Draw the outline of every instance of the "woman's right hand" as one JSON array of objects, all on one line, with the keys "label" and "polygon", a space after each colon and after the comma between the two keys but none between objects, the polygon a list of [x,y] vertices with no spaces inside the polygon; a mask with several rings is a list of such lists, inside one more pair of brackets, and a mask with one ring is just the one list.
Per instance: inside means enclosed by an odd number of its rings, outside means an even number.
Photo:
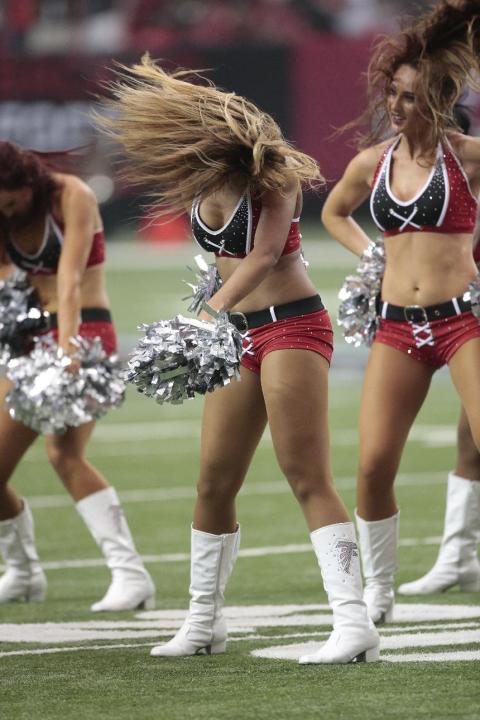
[{"label": "woman's right hand", "polygon": [[361,152],[348,165],[343,176],[330,193],[324,205],[322,213],[322,220],[329,234],[349,250],[359,256],[364,252],[368,245],[370,239],[351,215],[368,197],[371,191],[370,184],[372,182],[379,155],[378,146]]}]

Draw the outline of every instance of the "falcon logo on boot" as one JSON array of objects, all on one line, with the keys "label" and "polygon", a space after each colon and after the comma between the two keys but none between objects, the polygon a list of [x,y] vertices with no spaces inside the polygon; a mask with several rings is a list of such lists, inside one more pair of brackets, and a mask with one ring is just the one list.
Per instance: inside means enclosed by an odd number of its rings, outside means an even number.
[{"label": "falcon logo on boot", "polygon": [[336,547],[339,551],[339,562],[341,567],[345,573],[350,574],[350,568],[353,557],[358,557],[358,550],[356,542],[341,540],[337,542]]}]

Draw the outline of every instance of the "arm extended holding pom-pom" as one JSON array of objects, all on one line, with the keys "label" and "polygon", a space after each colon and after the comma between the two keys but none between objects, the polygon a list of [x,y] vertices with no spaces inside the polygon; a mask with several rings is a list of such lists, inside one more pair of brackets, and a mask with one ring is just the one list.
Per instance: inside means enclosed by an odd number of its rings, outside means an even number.
[{"label": "arm extended holding pom-pom", "polygon": [[[81,286],[86,269],[87,261],[92,245],[95,228],[96,212],[96,202],[92,192],[80,181],[72,177],[65,186],[61,199],[62,212],[65,228],[64,241],[58,268],[58,321],[59,331],[58,342],[59,348],[66,356],[75,354],[77,347],[70,340],[78,334],[81,305]],[[67,366],[70,371],[78,371],[79,364],[77,359],[72,359],[71,365]]]}]

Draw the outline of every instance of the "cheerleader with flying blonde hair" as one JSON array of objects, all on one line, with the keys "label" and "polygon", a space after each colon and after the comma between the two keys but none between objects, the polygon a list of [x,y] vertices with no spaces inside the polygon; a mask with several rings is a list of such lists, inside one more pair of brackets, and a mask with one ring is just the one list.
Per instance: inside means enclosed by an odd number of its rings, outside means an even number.
[{"label": "cheerleader with flying blonde hair", "polygon": [[[55,344],[55,350],[63,359],[67,382],[73,385],[81,364],[78,354],[78,338],[99,342],[106,356],[112,357],[116,351],[116,335],[111,316],[105,280],[105,241],[101,216],[94,194],[80,178],[67,171],[72,163],[68,153],[40,153],[6,142],[0,142],[0,280],[6,280],[15,267],[25,273],[42,309],[49,314],[48,328],[36,329]],[[40,601],[46,597],[47,581],[37,554],[33,517],[26,500],[19,497],[10,482],[13,473],[41,431],[45,430],[48,459],[74,501],[78,512],[101,551],[112,574],[111,582],[105,596],[90,607],[94,612],[130,610],[154,606],[155,586],[136,549],[116,491],[87,459],[88,445],[96,424],[93,417],[65,427],[63,434],[52,432],[53,418],[48,430],[31,425],[31,408],[18,416],[8,411],[5,403],[14,388],[9,378],[0,376],[0,551],[5,564],[5,571],[0,578],[0,604],[19,600]],[[25,357],[30,353],[32,342],[24,343],[17,329],[12,339]],[[81,396],[87,395],[83,381]]]},{"label": "cheerleader with flying blonde hair", "polygon": [[329,317],[302,262],[299,223],[302,204],[301,183],[316,184],[323,182],[316,162],[287,143],[273,119],[246,99],[188,79],[186,72],[168,73],[145,56],[141,64],[123,69],[112,86],[111,115],[100,122],[124,149],[128,162],[125,174],[131,183],[152,188],[154,211],[190,211],[193,236],[205,251],[214,253],[223,285],[203,307],[199,318],[210,322],[220,311],[228,311],[232,323],[249,335],[251,345],[241,362],[241,382],[234,382],[206,396],[202,424],[200,468],[191,536],[190,608],[186,621],[172,640],[153,649],[151,655],[163,657],[225,652],[227,633],[222,613],[225,589],[238,553],[240,534],[234,503],[267,422],[280,467],[289,482],[305,516],[334,617],[334,631],[320,651],[317,663],[344,663],[378,659],[378,636],[368,619],[362,591],[354,528],[334,487],[331,476],[327,416],[327,381],[333,338]]}]

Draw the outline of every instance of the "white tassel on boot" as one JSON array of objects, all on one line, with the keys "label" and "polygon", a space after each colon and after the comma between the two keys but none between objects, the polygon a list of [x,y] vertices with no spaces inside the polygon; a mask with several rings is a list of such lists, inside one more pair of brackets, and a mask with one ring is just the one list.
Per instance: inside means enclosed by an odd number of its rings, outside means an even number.
[{"label": "white tassel on boot", "polygon": [[444,591],[458,584],[462,592],[480,591],[480,564],[477,554],[477,546],[480,539],[480,482],[468,480],[450,472],[448,480],[447,501],[443,536],[438,556],[433,568],[424,576],[417,580],[400,585],[398,592],[404,595],[425,595]]},{"label": "white tassel on boot", "polygon": [[235,533],[218,535],[191,529],[191,579],[189,591],[191,597],[188,616],[182,626],[173,638],[166,644],[155,646],[150,654],[155,657],[176,657],[200,654],[214,654],[226,652],[227,628],[222,614],[225,588],[232,571],[238,552],[240,541],[240,526]]},{"label": "white tassel on boot", "polygon": [[27,502],[23,499],[23,509],[17,516],[11,519],[0,521],[0,550],[6,566],[6,572],[0,577],[0,604],[18,600],[37,602],[43,601],[46,595],[47,581],[40,564],[35,544],[33,517]]},{"label": "white tassel on boot", "polygon": [[357,527],[365,585],[364,596],[370,617],[376,625],[391,622],[393,618],[394,598],[393,582],[395,572],[397,568],[397,553],[399,526],[399,512],[388,518],[377,521],[365,521],[356,514]]},{"label": "white tassel on boot", "polygon": [[92,612],[133,610],[138,608],[153,609],[155,604],[155,588],[152,580],[135,548],[132,537],[116,492],[112,486],[84,498],[76,503],[76,507],[94,539],[101,550],[112,573],[112,581],[103,599],[91,606]]},{"label": "white tassel on boot", "polygon": [[366,605],[362,598],[362,586],[358,553],[353,523],[340,523],[323,527],[311,533],[311,538],[321,571],[324,585],[333,614],[333,631],[325,644],[315,653],[301,656],[299,660],[300,664],[343,664],[359,662],[373,662],[379,660],[379,635],[368,616]]}]

